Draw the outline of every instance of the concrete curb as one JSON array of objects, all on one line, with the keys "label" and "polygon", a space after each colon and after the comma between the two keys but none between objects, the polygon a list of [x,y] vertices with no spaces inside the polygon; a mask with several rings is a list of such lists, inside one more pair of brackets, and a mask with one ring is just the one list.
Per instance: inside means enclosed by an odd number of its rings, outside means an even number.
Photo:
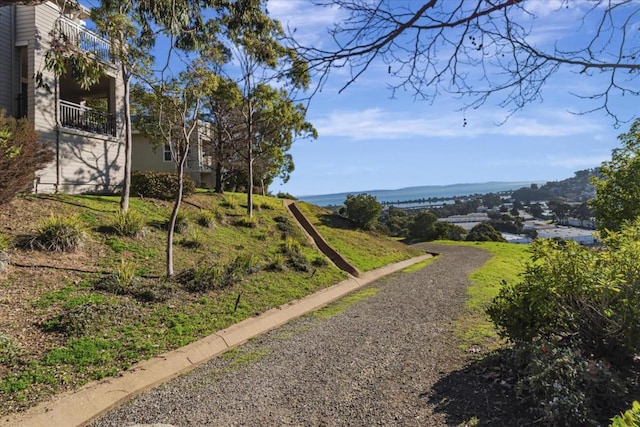
[{"label": "concrete curb", "polygon": [[361,274],[359,278],[352,277],[342,282],[301,299],[270,310],[257,317],[252,317],[186,346],[139,363],[118,377],[90,383],[75,392],[63,393],[20,414],[4,417],[0,421],[1,426],[23,427],[56,426],[84,426],[108,411],[132,398],[138,394],[185,373],[228,349],[241,344],[251,338],[282,325],[293,319],[320,308],[373,281],[427,259],[433,255],[429,254],[392,264]]}]

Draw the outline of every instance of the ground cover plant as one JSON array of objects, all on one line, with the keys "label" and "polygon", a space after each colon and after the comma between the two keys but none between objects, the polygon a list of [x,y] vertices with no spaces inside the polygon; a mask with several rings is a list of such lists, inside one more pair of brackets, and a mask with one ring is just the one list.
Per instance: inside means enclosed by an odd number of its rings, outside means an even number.
[{"label": "ground cover plant", "polygon": [[[368,271],[395,262],[406,259],[407,246],[387,236],[371,232],[363,233],[357,229],[352,223],[339,215],[334,214],[329,210],[310,204],[298,201],[298,206],[303,214],[304,214],[332,248],[342,255],[361,271]],[[413,257],[424,254],[416,249],[409,249]]]},{"label": "ground cover plant", "polygon": [[[0,277],[0,415],[21,410],[58,392],[75,388],[89,381],[115,375],[140,360],[186,344],[239,321],[336,283],[346,277],[308,242],[279,200],[255,196],[256,207],[251,228],[241,223],[245,218],[244,195],[230,193],[223,195],[198,193],[188,197],[181,211],[190,227],[176,243],[174,250],[176,276],[186,276],[183,281],[164,278],[165,224],[170,212],[171,202],[147,198],[131,198],[129,218],[119,216],[119,198],[103,196],[23,196],[0,208],[0,231],[11,261]],[[84,245],[73,252],[48,252],[10,243],[33,237],[43,219],[49,218],[52,213],[61,218],[74,217],[85,235]],[[371,250],[366,262],[382,265],[387,263],[388,240],[369,235],[362,237]],[[417,252],[394,241],[394,260],[412,257]],[[198,244],[180,243],[195,240]]]}]

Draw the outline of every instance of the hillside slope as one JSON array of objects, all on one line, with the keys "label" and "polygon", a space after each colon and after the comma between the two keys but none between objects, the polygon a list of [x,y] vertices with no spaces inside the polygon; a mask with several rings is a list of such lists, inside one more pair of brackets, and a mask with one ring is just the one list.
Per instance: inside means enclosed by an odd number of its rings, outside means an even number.
[{"label": "hillside slope", "polygon": [[[140,238],[123,237],[116,234],[112,226],[118,207],[118,198],[99,196],[27,196],[0,208],[0,235],[9,242],[10,265],[0,275],[0,414],[18,411],[63,390],[76,388],[88,381],[114,375],[138,361],[184,345],[241,320],[337,283],[346,275],[330,263],[311,245],[278,199],[256,197],[255,216],[250,221],[245,215],[244,196],[240,194],[198,194],[188,198],[182,209],[188,220],[188,229],[177,235],[174,250],[175,269],[181,281],[164,279],[166,224],[171,206],[169,202],[135,199],[131,202],[132,210],[143,215],[146,233]],[[384,237],[341,229],[326,239],[362,271],[414,256],[415,250]],[[51,216],[77,219],[84,228],[87,237],[83,248],[73,253],[56,253],[31,250],[25,245],[35,233],[39,223]],[[331,214],[308,206],[308,210],[319,216]],[[214,219],[210,226],[204,226],[203,216]],[[332,229],[328,223],[322,227],[321,234]],[[364,243],[370,248],[367,254],[359,249]]]}]

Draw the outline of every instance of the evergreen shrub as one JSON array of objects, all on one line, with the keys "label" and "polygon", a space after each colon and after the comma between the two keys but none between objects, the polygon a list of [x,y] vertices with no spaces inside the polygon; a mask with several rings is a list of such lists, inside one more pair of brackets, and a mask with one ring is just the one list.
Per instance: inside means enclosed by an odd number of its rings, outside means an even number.
[{"label": "evergreen shrub", "polygon": [[[178,175],[175,173],[140,171],[132,172],[131,179],[131,193],[146,197],[167,200],[171,200],[176,198],[178,190]],[[193,194],[196,189],[196,183],[189,177],[185,175],[183,179],[183,196],[187,196]]]}]

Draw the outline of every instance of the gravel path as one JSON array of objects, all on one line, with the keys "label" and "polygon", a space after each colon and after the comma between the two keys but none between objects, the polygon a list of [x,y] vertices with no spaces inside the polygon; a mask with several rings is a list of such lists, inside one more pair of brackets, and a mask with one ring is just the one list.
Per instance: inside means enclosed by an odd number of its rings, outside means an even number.
[{"label": "gravel path", "polygon": [[376,426],[431,426],[454,425],[467,420],[475,414],[489,414],[495,406],[489,403],[489,396],[465,377],[466,363],[451,338],[454,317],[463,307],[468,274],[489,259],[489,254],[474,248],[425,244],[423,248],[444,254],[429,266],[413,273],[397,273],[371,284],[380,292],[358,302],[339,315],[328,319],[306,316],[245,344],[234,352],[235,357],[218,357],[188,374],[146,393],[95,422],[93,426],[127,426],[135,424],[168,424],[176,426],[284,426]]}]

